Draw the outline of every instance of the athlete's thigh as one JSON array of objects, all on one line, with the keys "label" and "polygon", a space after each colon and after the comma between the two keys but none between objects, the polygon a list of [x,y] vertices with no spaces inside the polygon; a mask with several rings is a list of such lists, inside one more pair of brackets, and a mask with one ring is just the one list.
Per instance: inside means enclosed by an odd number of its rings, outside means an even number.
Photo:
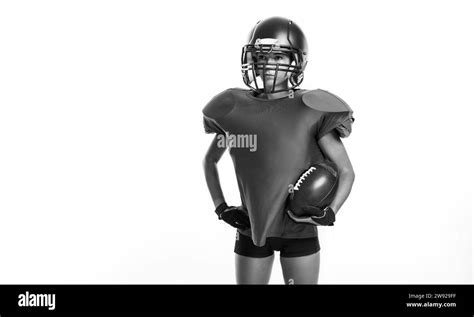
[{"label": "athlete's thigh", "polygon": [[236,278],[237,284],[268,284],[270,279],[274,259],[274,255],[259,258],[243,256],[235,253]]},{"label": "athlete's thigh", "polygon": [[317,284],[319,275],[320,263],[320,251],[309,255],[297,257],[280,257],[280,260],[282,267],[283,276],[286,284]]}]

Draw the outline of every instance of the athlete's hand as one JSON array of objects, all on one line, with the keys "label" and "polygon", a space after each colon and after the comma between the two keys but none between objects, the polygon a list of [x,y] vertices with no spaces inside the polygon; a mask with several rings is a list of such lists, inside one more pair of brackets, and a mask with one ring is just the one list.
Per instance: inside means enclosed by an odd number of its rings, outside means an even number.
[{"label": "athlete's hand", "polygon": [[229,206],[224,202],[217,207],[215,211],[219,219],[223,220],[227,223],[233,227],[244,230],[250,228],[250,222],[249,218],[245,212],[239,207]]},{"label": "athlete's hand", "polygon": [[317,226],[333,226],[335,221],[335,214],[333,210],[329,206],[323,209],[316,207],[311,206],[303,208],[303,211],[305,211],[309,214],[311,214],[314,216],[303,216],[301,217],[294,215],[292,211],[288,209],[287,212],[288,216],[295,222],[298,223],[309,224]]}]

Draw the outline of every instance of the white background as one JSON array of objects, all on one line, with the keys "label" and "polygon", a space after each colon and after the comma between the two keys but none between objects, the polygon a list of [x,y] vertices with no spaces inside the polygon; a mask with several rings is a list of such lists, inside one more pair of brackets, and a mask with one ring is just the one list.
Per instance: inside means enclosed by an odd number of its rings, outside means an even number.
[{"label": "white background", "polygon": [[[203,133],[201,110],[209,99],[226,88],[243,86],[240,76],[240,52],[249,31],[258,20],[275,15],[290,17],[305,31],[311,49],[303,89],[323,88],[340,96],[353,108],[356,119],[351,136],[344,141],[357,174],[352,193],[339,214],[336,227],[320,229],[321,255],[320,284],[473,283],[472,204],[472,137],[474,57],[472,7],[470,1],[186,1],[2,1],[0,12],[0,283],[214,283],[234,283],[234,230],[216,219],[204,179],[201,162],[212,136]],[[218,166],[228,204],[239,204],[239,196],[230,157],[226,154]],[[277,257],[270,283],[283,284]]]}]

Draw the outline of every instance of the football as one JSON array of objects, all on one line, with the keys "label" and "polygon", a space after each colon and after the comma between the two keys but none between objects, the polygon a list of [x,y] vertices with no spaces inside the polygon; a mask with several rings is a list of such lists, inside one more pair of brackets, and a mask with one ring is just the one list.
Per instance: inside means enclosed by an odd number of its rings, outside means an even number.
[{"label": "football", "polygon": [[320,163],[314,164],[304,171],[294,184],[289,184],[289,201],[288,208],[297,216],[321,216],[316,214],[312,215],[302,209],[305,207],[314,206],[323,209],[331,203],[337,190],[338,180],[337,166],[332,161],[325,161]]}]

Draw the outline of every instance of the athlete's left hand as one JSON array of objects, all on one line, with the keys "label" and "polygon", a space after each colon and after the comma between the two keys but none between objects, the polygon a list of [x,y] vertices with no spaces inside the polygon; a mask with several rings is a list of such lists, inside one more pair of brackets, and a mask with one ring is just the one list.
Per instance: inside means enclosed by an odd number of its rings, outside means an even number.
[{"label": "athlete's left hand", "polygon": [[303,211],[307,211],[308,214],[312,214],[316,216],[296,216],[292,211],[288,209],[287,212],[288,216],[296,223],[309,224],[317,226],[333,226],[335,221],[335,213],[332,208],[328,206],[323,209],[316,207],[311,206],[303,208]]}]

